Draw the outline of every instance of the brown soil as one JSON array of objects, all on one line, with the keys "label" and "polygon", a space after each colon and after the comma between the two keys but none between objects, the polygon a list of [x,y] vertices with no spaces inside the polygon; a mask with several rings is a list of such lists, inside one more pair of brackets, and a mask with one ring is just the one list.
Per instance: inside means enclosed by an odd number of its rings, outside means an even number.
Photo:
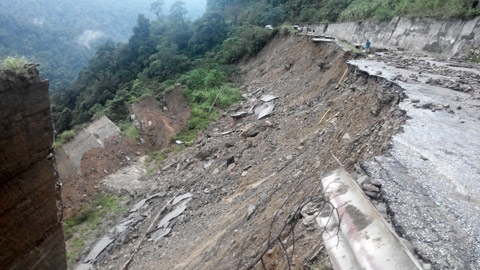
[{"label": "brown soil", "polygon": [[93,196],[101,190],[100,182],[107,176],[115,172],[122,167],[129,165],[136,161],[145,154],[145,150],[143,146],[135,140],[122,135],[111,137],[106,139],[103,147],[94,148],[88,151],[83,155],[81,163],[81,175],[77,174],[73,174],[68,177],[61,179],[62,187],[63,219],[72,218],[81,208],[82,204],[91,200]]},{"label": "brown soil", "polygon": [[[273,114],[259,121],[255,115],[249,115],[235,123],[232,133],[222,136],[222,132],[232,130],[233,120],[229,115],[241,110],[248,111],[253,104],[247,99],[220,117],[199,137],[194,146],[168,158],[162,165],[163,169],[151,176],[157,188],[150,193],[164,191],[167,195],[161,199],[151,201],[147,206],[151,211],[145,220],[131,229],[131,235],[143,235],[155,215],[175,193],[190,192],[194,195],[186,212],[177,219],[171,233],[157,243],[145,241],[128,269],[244,269],[248,267],[274,269],[285,269],[289,263],[296,270],[316,263],[321,245],[321,229],[299,216],[299,210],[308,203],[319,208],[322,204],[321,177],[340,165],[337,160],[355,175],[358,164],[384,152],[392,135],[398,132],[405,115],[396,107],[402,96],[395,86],[350,69],[340,85],[340,79],[347,68],[346,61],[356,56],[344,52],[334,44],[315,44],[310,39],[293,36],[276,37],[255,59],[241,66],[241,92],[250,98],[270,94],[278,96]],[[133,237],[126,242],[116,244],[95,266],[99,269],[121,269],[141,238]]]},{"label": "brown soil", "polygon": [[[184,214],[177,218],[170,234],[156,243],[148,239],[141,246],[128,269],[244,269],[249,268],[286,269],[289,264],[294,269],[303,269],[310,265],[321,265],[321,228],[300,215],[300,210],[307,204],[311,207],[321,207],[323,202],[320,181],[321,177],[340,165],[337,160],[355,176],[358,164],[384,152],[392,135],[399,131],[405,115],[397,106],[402,94],[397,87],[353,69],[349,70],[340,85],[339,81],[347,68],[346,60],[357,57],[353,54],[344,52],[334,44],[316,44],[307,38],[288,36],[276,38],[258,54],[256,58],[241,66],[241,91],[247,98],[211,124],[192,146],[164,161],[160,170],[150,177],[156,184],[151,194],[163,190],[167,195],[161,199],[151,200],[145,207],[148,211],[145,219],[130,229],[129,233],[136,236],[115,244],[96,264],[97,269],[120,269],[133,251],[157,213],[174,194],[192,192],[193,198]],[[232,132],[226,135],[221,133],[232,130],[233,120],[229,115],[242,110],[247,112],[254,103],[253,97],[259,99],[264,93],[277,96],[273,113],[265,119],[258,120],[256,115],[248,115],[236,122]],[[92,163],[82,169],[98,173],[95,182],[101,177],[104,167]],[[133,146],[133,153],[139,151]]]},{"label": "brown soil", "polygon": [[[173,90],[166,94],[163,98],[163,104],[169,108],[166,112],[159,108],[157,100],[153,97],[147,97],[131,106],[132,112],[136,114],[138,120],[139,120],[137,128],[144,142],[143,144],[136,140],[123,135],[107,138],[103,147],[94,148],[86,152],[83,156],[81,162],[81,174],[73,174],[67,177],[61,179],[62,184],[63,218],[66,219],[72,217],[81,210],[83,203],[90,201],[95,194],[101,191],[101,181],[107,176],[115,173],[121,168],[131,165],[139,160],[141,156],[145,155],[147,149],[154,151],[162,148],[171,145],[171,138],[181,129],[185,127],[188,121],[191,111],[183,95],[182,88],[180,85]],[[129,195],[136,196],[135,192],[129,192]],[[129,189],[128,185],[125,189]]]}]

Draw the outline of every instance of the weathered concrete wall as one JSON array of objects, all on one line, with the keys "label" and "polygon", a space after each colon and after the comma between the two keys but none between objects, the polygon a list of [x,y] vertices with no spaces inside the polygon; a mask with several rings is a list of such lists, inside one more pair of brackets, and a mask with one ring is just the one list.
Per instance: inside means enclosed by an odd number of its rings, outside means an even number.
[{"label": "weathered concrete wall", "polygon": [[79,132],[78,133],[73,140],[63,145],[57,152],[57,169],[61,178],[67,177],[73,173],[81,174],[80,166],[83,154],[93,148],[99,147],[103,147],[106,138],[120,134],[120,129],[109,119],[105,116],[103,116],[96,120],[87,127]]},{"label": "weathered concrete wall", "polygon": [[10,71],[0,71],[0,269],[66,269],[66,262],[64,240],[62,229],[59,219],[60,194],[56,186],[57,179],[51,154],[53,139],[53,128],[50,116],[50,104],[48,91],[49,83],[38,76],[37,72],[32,67],[27,77],[18,75]]},{"label": "weathered concrete wall", "polygon": [[310,27],[314,29],[316,34],[323,34],[335,36],[339,39],[343,39],[353,43],[364,44],[368,38],[372,43],[372,47],[397,48],[441,54],[448,56],[459,56],[467,54],[471,47],[480,46],[480,16],[468,21],[460,20],[438,20],[426,18],[420,18],[414,19],[398,17],[386,22],[349,22],[324,25],[314,25]]}]

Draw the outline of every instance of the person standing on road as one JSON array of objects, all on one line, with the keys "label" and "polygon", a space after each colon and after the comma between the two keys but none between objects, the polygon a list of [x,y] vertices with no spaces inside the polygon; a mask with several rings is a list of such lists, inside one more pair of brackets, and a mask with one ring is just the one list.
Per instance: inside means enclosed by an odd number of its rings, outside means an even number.
[{"label": "person standing on road", "polygon": [[368,39],[365,45],[365,50],[367,53],[371,51],[370,50],[371,44],[369,40]]}]

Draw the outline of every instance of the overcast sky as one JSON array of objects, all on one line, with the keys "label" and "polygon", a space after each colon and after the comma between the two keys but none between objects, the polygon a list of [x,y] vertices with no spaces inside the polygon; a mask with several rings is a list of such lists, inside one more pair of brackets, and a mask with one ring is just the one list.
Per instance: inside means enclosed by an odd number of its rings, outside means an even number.
[{"label": "overcast sky", "polygon": [[[78,42],[87,47],[91,45],[92,41],[102,37],[111,37],[117,41],[126,41],[131,34],[136,22],[138,14],[142,14],[152,20],[157,19],[155,15],[150,9],[151,4],[156,0],[0,0],[0,14],[5,13],[14,16],[17,20],[40,27],[47,25],[56,28],[66,28],[78,37]],[[183,0],[185,7],[188,11],[187,16],[192,20],[196,19],[204,13],[206,6],[206,0]],[[164,4],[162,10],[162,14],[167,15],[170,11],[171,4],[177,0],[164,0]]]}]

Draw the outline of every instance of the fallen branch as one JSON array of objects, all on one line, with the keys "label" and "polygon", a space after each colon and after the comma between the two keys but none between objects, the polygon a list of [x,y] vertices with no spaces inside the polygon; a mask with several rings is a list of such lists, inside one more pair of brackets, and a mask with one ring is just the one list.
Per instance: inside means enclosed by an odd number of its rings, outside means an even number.
[{"label": "fallen branch", "polygon": [[336,90],[341,83],[348,71],[349,70],[348,67],[347,68],[342,76],[340,80],[336,86],[335,88]]},{"label": "fallen branch", "polygon": [[[333,215],[334,212],[339,216],[337,208],[334,207],[331,202],[325,200],[325,193],[318,197],[314,195],[315,191],[312,191],[312,193],[304,198],[299,204],[297,204],[286,218],[277,232],[273,235],[273,226],[276,221],[278,221],[278,214],[282,211],[280,211],[286,204],[290,200],[292,195],[296,193],[296,186],[291,193],[289,193],[287,197],[280,206],[278,211],[274,215],[271,222],[269,232],[263,248],[253,261],[246,265],[244,269],[254,269],[258,264],[262,265],[263,269],[267,269],[265,266],[264,258],[268,251],[272,249],[277,242],[282,250],[286,259],[287,269],[292,269],[294,261],[295,245],[295,229],[302,215],[301,212],[304,207],[310,203],[314,202],[315,204],[319,204],[319,208],[315,210],[315,215],[319,215],[324,210],[327,205],[331,208],[329,218]],[[308,257],[308,263],[312,262],[316,259],[323,248],[323,244],[319,244],[318,251]],[[282,242],[282,235],[286,235],[286,238],[292,237],[292,250],[288,251],[286,243]],[[336,231],[338,237],[339,228],[341,220],[339,220],[339,224]],[[326,230],[326,226],[325,228],[321,228],[322,232]],[[240,261],[237,268],[240,269]],[[321,200],[315,203],[315,201],[319,199]]]},{"label": "fallen branch", "polygon": [[208,112],[210,113],[210,111],[211,111],[219,96],[222,92],[224,88],[225,87],[222,87],[216,97],[210,108]]},{"label": "fallen branch", "polygon": [[325,117],[331,109],[332,108],[328,108],[328,110],[324,113],[322,117],[318,123],[319,125]]}]

